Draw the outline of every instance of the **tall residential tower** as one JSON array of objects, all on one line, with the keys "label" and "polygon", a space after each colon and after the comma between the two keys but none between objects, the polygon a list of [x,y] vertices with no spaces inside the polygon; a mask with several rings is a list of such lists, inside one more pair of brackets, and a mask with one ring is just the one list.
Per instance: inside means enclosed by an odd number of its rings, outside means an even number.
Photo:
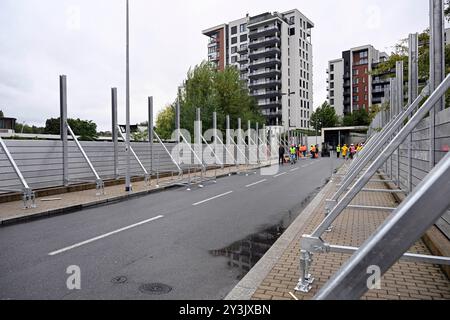
[{"label": "tall residential tower", "polygon": [[208,60],[216,63],[219,70],[223,70],[225,66],[233,65],[240,71],[241,79],[246,82],[250,93],[257,101],[262,113],[267,119],[266,124],[270,126],[282,126],[286,129],[310,129],[309,119],[313,108],[313,60],[311,36],[311,30],[315,25],[299,11],[295,9],[282,13],[265,13],[255,16],[248,15],[243,18],[205,30],[203,34],[209,37],[208,52]]}]

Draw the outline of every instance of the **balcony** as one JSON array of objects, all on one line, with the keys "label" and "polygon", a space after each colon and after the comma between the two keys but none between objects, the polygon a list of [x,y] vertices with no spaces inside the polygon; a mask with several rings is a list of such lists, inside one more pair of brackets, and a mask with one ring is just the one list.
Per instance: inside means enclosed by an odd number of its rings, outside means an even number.
[{"label": "balcony", "polygon": [[247,64],[244,64],[240,65],[238,69],[242,72],[241,73],[243,72],[247,73],[248,71],[248,66]]},{"label": "balcony", "polygon": [[250,82],[249,87],[249,88],[254,90],[263,88],[276,87],[276,86],[281,87],[282,82],[280,81],[282,80],[277,80],[273,79],[275,80],[266,80],[254,81]]},{"label": "balcony", "polygon": [[255,69],[269,67],[281,64],[281,60],[277,58],[273,58],[271,59],[267,59],[260,61],[254,61],[249,64],[250,69]]},{"label": "balcony", "polygon": [[210,54],[208,56],[209,61],[218,61],[220,58],[220,53],[218,52]]},{"label": "balcony", "polygon": [[260,102],[258,103],[258,107],[263,109],[276,108],[281,108],[282,104],[281,101],[268,101],[266,102]]},{"label": "balcony", "polygon": [[281,55],[281,52],[280,48],[276,47],[271,47],[271,48],[255,50],[256,51],[251,51],[249,54],[249,58],[252,59],[257,59],[262,58],[268,56]]},{"label": "balcony", "polygon": [[273,35],[280,31],[278,27],[279,26],[273,25],[267,28],[260,28],[255,31],[250,30],[249,34],[249,38],[252,39],[253,39],[266,36]]},{"label": "balcony", "polygon": [[248,55],[241,55],[238,59],[238,63],[243,64],[247,64],[248,60]]},{"label": "balcony", "polygon": [[264,39],[255,41],[249,43],[248,48],[253,49],[266,46],[274,45],[281,42],[281,39],[278,37],[272,37]]},{"label": "balcony", "polygon": [[243,53],[246,53],[248,50],[248,45],[246,44],[242,45],[241,45],[239,49],[236,51],[241,54]]},{"label": "balcony", "polygon": [[255,91],[250,93],[251,96],[257,99],[268,99],[277,97],[281,97],[281,91],[279,90],[268,90],[264,91]]},{"label": "balcony", "polygon": [[271,70],[266,70],[254,71],[249,74],[249,77],[253,79],[262,78],[271,78],[277,75],[281,75],[281,71],[276,69],[269,69]]},{"label": "balcony", "polygon": [[[275,117],[279,116],[278,117],[282,116],[282,111],[280,110],[275,112],[271,112],[266,110],[263,110],[262,115],[266,117]],[[268,112],[263,112],[266,111]]]},{"label": "balcony", "polygon": [[210,38],[208,42],[208,46],[213,46],[217,44],[218,42],[219,41],[215,38]]}]

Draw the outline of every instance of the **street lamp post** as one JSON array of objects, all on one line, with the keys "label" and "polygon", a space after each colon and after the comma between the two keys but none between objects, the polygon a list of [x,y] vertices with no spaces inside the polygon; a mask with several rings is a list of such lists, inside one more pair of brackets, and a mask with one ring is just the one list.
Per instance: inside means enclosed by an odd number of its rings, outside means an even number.
[{"label": "street lamp post", "polygon": [[[289,116],[289,111],[288,114],[288,134],[289,144],[291,144],[290,138],[291,126],[291,122]],[[288,98],[292,95],[296,94],[294,93],[296,92],[291,92],[289,88],[288,93],[281,93],[282,96],[288,96]],[[288,109],[290,108],[288,105]],[[285,123],[284,121],[281,122]],[[295,128],[294,126],[293,128]]]},{"label": "street lamp post", "polygon": [[126,158],[127,156],[126,165],[126,178],[125,185],[126,183],[125,190],[127,192],[131,192],[132,190],[131,180],[130,165],[131,150],[130,145],[130,86],[129,63],[129,1],[127,0],[126,3]]}]

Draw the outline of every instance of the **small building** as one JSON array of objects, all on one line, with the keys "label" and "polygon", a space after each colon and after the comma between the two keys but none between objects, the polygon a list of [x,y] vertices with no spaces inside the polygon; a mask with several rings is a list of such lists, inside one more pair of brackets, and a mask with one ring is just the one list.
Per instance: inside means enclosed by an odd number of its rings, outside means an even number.
[{"label": "small building", "polygon": [[327,144],[333,151],[339,143],[342,147],[342,145],[346,144],[348,145],[353,144],[364,143],[367,139],[368,126],[357,126],[353,127],[347,127],[325,128],[322,129],[322,141]]},{"label": "small building", "polygon": [[0,133],[14,133],[15,130],[16,120],[15,118],[0,117]]}]

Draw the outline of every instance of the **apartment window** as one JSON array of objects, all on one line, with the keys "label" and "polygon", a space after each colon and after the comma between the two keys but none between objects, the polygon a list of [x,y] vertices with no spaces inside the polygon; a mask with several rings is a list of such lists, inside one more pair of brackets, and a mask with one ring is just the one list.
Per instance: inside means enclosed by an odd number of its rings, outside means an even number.
[{"label": "apartment window", "polygon": [[237,26],[233,26],[231,29],[231,33],[232,35],[237,34]]},{"label": "apartment window", "polygon": [[359,87],[353,87],[353,93],[359,93]]},{"label": "apartment window", "polygon": [[244,34],[240,36],[240,42],[244,42],[247,41],[247,34]]},{"label": "apartment window", "polygon": [[330,88],[333,89],[334,89],[334,82],[331,82],[330,84]]},{"label": "apartment window", "polygon": [[231,59],[231,63],[236,63],[237,61],[237,56],[232,56]]},{"label": "apartment window", "polygon": [[334,72],[334,64],[331,64],[330,67],[330,72]]},{"label": "apartment window", "polygon": [[292,18],[291,16],[289,20],[291,24],[294,24],[295,22],[295,18],[293,15]]},{"label": "apartment window", "polygon": [[334,90],[331,90],[330,93],[330,97],[334,97]]},{"label": "apartment window", "polygon": [[333,105],[334,105],[334,99],[330,99],[330,104]]},{"label": "apartment window", "polygon": [[368,51],[363,51],[359,53],[360,57],[360,58],[364,58],[368,57]]},{"label": "apartment window", "polygon": [[291,36],[295,35],[295,28],[290,28],[289,31],[289,36]]},{"label": "apartment window", "polygon": [[231,40],[231,44],[236,44],[237,42],[237,37],[232,37]]},{"label": "apartment window", "polygon": [[335,80],[334,74],[330,74],[330,81],[334,81],[334,78]]},{"label": "apartment window", "polygon": [[353,75],[356,75],[354,76],[359,75],[359,70],[357,69],[353,69]]},{"label": "apartment window", "polygon": [[359,96],[355,95],[357,96],[353,96],[353,101],[355,102],[359,101]]},{"label": "apartment window", "polygon": [[353,84],[359,84],[359,78],[354,78],[353,80]]},{"label": "apartment window", "polygon": [[231,52],[232,54],[237,52],[237,48],[238,47],[234,46],[232,47],[231,48]]},{"label": "apartment window", "polygon": [[242,33],[246,31],[246,24],[241,24],[240,27],[240,32]]}]

